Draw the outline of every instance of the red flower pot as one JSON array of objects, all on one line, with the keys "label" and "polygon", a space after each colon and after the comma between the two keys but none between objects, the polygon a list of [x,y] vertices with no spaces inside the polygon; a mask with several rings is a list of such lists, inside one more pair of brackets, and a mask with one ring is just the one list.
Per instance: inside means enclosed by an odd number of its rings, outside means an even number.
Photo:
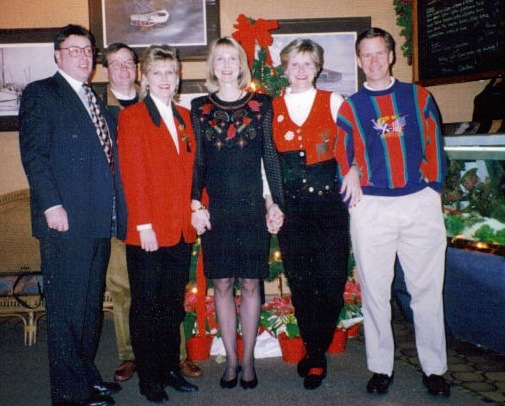
[{"label": "red flower pot", "polygon": [[243,340],[241,335],[237,335],[237,352],[239,363],[242,363],[243,351]]},{"label": "red flower pot", "polygon": [[339,328],[335,329],[335,330],[332,342],[329,347],[327,351],[327,353],[333,354],[336,353],[340,353],[344,352],[346,346],[347,336],[347,331]]},{"label": "red flower pot", "polygon": [[300,337],[289,338],[285,333],[281,333],[278,337],[279,344],[281,349],[282,355],[283,360],[288,363],[297,363],[306,355],[306,350],[303,341]]},{"label": "red flower pot", "polygon": [[357,336],[358,336],[360,329],[360,323],[357,323],[347,329],[347,337],[349,338],[353,338]]},{"label": "red flower pot", "polygon": [[189,359],[197,361],[202,361],[208,359],[210,356],[210,352],[213,340],[213,336],[205,334],[207,335],[200,335],[192,336],[188,341],[186,345],[187,350]]}]

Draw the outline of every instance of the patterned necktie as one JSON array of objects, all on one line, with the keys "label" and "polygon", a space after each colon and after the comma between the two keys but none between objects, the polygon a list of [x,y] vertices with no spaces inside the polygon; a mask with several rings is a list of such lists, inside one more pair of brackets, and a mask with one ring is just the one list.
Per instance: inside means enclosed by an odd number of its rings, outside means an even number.
[{"label": "patterned necktie", "polygon": [[106,123],[104,118],[101,113],[100,108],[95,95],[93,91],[87,84],[83,84],[83,86],[90,111],[92,120],[96,128],[96,133],[99,139],[109,164],[112,171],[114,171],[114,161],[112,151],[112,146]]}]

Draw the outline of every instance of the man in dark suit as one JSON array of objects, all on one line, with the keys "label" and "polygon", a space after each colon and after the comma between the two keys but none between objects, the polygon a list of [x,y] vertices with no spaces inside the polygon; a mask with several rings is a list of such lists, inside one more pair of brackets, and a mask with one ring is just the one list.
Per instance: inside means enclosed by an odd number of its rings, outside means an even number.
[{"label": "man in dark suit", "polygon": [[114,235],[121,239],[125,238],[126,208],[118,164],[116,144],[116,127],[104,107],[96,104],[96,97],[86,94],[85,85],[90,78],[94,64],[94,36],[81,26],[68,25],[60,29],[54,40],[54,55],[59,71],[52,77],[29,84],[23,93],[19,114],[21,157],[31,191],[31,210],[33,235],[39,239],[46,300],[51,391],[53,405],[105,406],[115,404],[111,395],[122,389],[118,384],[104,382],[94,363],[100,337],[103,318],[102,307],[106,271],[110,253],[110,238]]}]

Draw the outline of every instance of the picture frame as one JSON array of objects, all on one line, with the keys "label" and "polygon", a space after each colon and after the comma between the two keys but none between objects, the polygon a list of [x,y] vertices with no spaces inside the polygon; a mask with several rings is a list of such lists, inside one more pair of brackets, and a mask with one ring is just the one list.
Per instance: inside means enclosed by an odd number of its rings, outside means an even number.
[{"label": "picture frame", "polygon": [[54,58],[54,38],[59,28],[40,28],[38,29],[0,29],[0,131],[18,131],[18,110],[23,90],[29,82],[51,76],[58,70]]},{"label": "picture frame", "polygon": [[371,27],[371,17],[346,17],[340,18],[294,19],[278,20],[279,28],[271,32],[273,39],[273,43],[269,48],[274,67],[280,65],[280,59],[279,54],[283,47],[296,38],[310,38],[324,48],[324,60],[323,69],[316,82],[316,87],[321,89],[335,92],[347,97],[356,92],[362,85],[365,80],[363,72],[357,67],[355,53],[355,42],[358,34]]},{"label": "picture frame", "polygon": [[155,43],[159,44],[164,43],[175,46],[179,52],[179,59],[184,60],[206,60],[210,43],[220,35],[219,7],[219,0],[89,0],[89,7],[90,29],[95,36],[97,46],[100,50],[115,42],[122,42],[134,48],[140,59],[148,46]]}]

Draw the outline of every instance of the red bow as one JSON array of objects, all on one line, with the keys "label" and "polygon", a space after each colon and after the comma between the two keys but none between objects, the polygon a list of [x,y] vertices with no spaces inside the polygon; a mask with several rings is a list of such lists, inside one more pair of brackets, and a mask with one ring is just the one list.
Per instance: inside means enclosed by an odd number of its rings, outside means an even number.
[{"label": "red bow", "polygon": [[256,41],[260,47],[266,49],[266,62],[270,67],[272,64],[272,60],[268,48],[273,43],[273,39],[269,31],[272,30],[278,29],[278,22],[275,20],[267,20],[261,19],[255,20],[247,18],[245,15],[241,14],[237,19],[238,23],[233,26],[238,30],[232,34],[232,37],[242,45],[247,56],[249,67],[252,67],[255,56]]}]

